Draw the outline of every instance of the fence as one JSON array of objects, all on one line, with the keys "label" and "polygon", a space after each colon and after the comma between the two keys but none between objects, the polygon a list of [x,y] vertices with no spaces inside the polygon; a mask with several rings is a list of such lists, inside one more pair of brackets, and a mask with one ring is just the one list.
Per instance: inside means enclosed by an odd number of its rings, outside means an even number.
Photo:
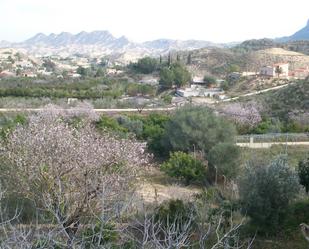
[{"label": "fence", "polygon": [[292,145],[309,145],[309,133],[270,133],[266,134],[254,134],[238,136],[236,138],[236,144],[242,147],[259,148],[268,148],[272,146],[273,145],[279,144]]}]

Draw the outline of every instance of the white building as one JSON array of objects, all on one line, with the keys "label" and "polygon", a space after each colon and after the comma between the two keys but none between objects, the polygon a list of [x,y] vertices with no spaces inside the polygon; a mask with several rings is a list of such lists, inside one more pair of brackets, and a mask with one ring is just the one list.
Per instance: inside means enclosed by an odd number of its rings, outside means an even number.
[{"label": "white building", "polygon": [[224,91],[220,88],[207,88],[196,85],[191,85],[191,87],[183,89],[177,89],[176,94],[182,97],[213,97],[218,96],[224,94]]},{"label": "white building", "polygon": [[276,72],[278,69],[278,67],[281,71],[281,74],[280,72],[279,77],[287,78],[289,75],[289,63],[278,63],[271,66],[265,66],[261,68],[260,74],[263,76],[274,77],[278,76],[278,73]]}]

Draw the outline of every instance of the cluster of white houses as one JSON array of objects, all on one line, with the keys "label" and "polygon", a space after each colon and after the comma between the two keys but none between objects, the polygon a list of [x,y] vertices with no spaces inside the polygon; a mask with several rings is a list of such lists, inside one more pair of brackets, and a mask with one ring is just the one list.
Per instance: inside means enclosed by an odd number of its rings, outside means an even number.
[{"label": "cluster of white houses", "polygon": [[[309,76],[309,68],[308,66],[291,70],[289,68],[289,63],[285,62],[281,63],[277,63],[270,66],[263,66],[260,70],[260,72],[241,72],[243,73],[236,72],[230,73],[228,77],[231,79],[237,80],[241,77],[255,77],[270,78],[293,79],[304,79]],[[225,92],[221,88],[215,87],[205,87],[205,85],[203,77],[193,77],[190,87],[179,89],[177,89],[176,94],[182,97],[214,97],[220,99],[225,99]],[[220,79],[217,83],[219,83]]]}]

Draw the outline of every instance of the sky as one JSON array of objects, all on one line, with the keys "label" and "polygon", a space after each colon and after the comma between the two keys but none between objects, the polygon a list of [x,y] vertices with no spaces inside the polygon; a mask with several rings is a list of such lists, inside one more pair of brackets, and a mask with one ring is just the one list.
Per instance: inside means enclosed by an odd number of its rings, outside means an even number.
[{"label": "sky", "polygon": [[163,38],[184,40],[189,39],[204,40],[216,42],[230,42],[265,37],[272,38],[290,35],[306,25],[309,15],[309,0],[295,0],[291,1],[279,0],[85,0],[0,0],[0,40],[18,42],[29,38],[40,32],[47,34],[66,31],[75,34],[82,31],[107,30],[117,37],[124,35],[133,41],[139,42]]}]

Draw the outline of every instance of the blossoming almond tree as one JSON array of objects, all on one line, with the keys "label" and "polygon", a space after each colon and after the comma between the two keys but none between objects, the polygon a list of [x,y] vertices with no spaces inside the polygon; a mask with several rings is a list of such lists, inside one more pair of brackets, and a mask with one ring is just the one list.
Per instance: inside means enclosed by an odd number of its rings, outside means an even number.
[{"label": "blossoming almond tree", "polygon": [[239,127],[245,127],[252,128],[262,121],[262,119],[259,111],[260,107],[255,103],[249,103],[245,104],[237,103],[229,103],[228,105],[222,108],[223,109],[218,112],[220,113],[228,118],[232,119]]},{"label": "blossoming almond tree", "polygon": [[[84,122],[81,126],[75,127],[66,122],[68,117],[72,118],[72,114],[50,106],[39,114],[30,116],[28,124],[24,126],[19,126],[9,135],[7,140],[2,146],[2,155],[5,159],[8,166],[4,173],[13,185],[13,190],[34,200],[38,206],[44,208],[51,213],[67,238],[68,244],[72,243],[82,218],[91,213],[110,212],[116,202],[125,199],[125,195],[129,189],[131,181],[138,172],[147,162],[148,157],[144,152],[143,145],[133,140],[118,139],[105,132],[99,135],[90,121],[91,117]],[[74,110],[74,116],[78,116],[78,111]],[[89,110],[90,115],[94,114]]]}]

